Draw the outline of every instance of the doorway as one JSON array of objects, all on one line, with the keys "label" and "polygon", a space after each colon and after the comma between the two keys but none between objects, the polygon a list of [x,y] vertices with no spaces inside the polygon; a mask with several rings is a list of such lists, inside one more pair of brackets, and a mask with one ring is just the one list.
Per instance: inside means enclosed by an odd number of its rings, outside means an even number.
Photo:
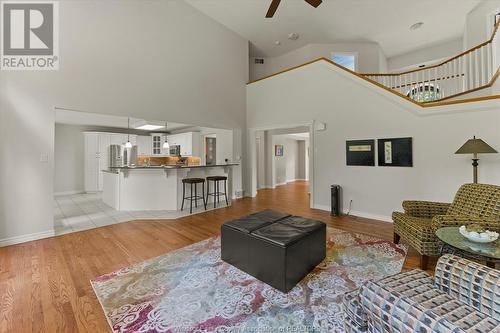
[{"label": "doorway", "polygon": [[[306,194],[312,192],[310,180],[312,179],[311,167],[313,163],[311,146],[312,146],[312,125],[306,125],[286,128],[264,129],[260,130],[252,129],[249,134],[253,137],[251,141],[252,161],[253,169],[250,175],[253,196],[259,195],[257,190],[268,189],[274,189],[279,186],[292,183],[300,183],[307,188]],[[312,197],[309,202],[312,203]]]},{"label": "doorway", "polygon": [[205,161],[206,165],[215,165],[216,163],[216,152],[217,154],[216,147],[216,140],[215,134],[213,135],[209,135],[205,136]]},{"label": "doorway", "polygon": [[309,177],[308,159],[309,143],[309,132],[304,132],[302,133],[298,133],[274,135],[273,134],[272,139],[274,150],[274,163],[272,164],[273,170],[273,188],[277,186],[284,185],[288,183],[300,181],[308,181]]}]

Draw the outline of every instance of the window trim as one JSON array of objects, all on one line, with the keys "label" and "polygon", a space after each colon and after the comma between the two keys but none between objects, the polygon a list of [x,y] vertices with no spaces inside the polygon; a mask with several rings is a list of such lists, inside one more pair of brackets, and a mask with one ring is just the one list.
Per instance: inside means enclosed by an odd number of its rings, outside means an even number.
[{"label": "window trim", "polygon": [[339,55],[354,56],[354,72],[358,72],[359,68],[358,57],[359,59],[359,52],[347,52],[343,51],[343,52],[332,51],[330,56],[330,60],[334,62],[333,59],[334,55]]}]

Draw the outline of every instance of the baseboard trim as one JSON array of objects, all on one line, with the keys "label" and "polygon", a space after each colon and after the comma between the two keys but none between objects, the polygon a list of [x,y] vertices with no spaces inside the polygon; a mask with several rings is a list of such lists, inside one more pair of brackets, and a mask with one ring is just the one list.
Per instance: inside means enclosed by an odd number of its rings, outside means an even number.
[{"label": "baseboard trim", "polygon": [[[352,211],[348,214],[353,216],[376,220],[393,223],[392,218],[391,216],[386,216],[368,213],[360,211]],[[314,204],[313,208],[326,211],[331,211],[331,207],[326,205]],[[347,215],[348,211],[344,209],[343,213]]]},{"label": "baseboard trim", "polygon": [[0,247],[3,247],[18,244],[27,242],[46,238],[55,236],[55,231],[52,229],[44,231],[35,233],[34,233],[17,236],[8,238],[0,239]]},{"label": "baseboard trim", "polygon": [[[351,211],[350,214],[351,215],[364,218],[378,220],[386,222],[394,223],[391,216],[387,216],[374,214],[364,212],[356,211]],[[347,214],[347,211],[344,211],[344,214]]]},{"label": "baseboard trim", "polygon": [[56,192],[55,191],[54,196],[58,196],[69,195],[82,194],[86,192],[82,190],[77,190],[79,191],[70,191]]}]

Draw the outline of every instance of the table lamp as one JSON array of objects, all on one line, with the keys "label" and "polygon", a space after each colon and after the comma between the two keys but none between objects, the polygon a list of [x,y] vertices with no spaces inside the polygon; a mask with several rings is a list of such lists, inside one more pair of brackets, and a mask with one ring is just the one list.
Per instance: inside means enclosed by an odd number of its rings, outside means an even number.
[{"label": "table lamp", "polygon": [[487,143],[480,139],[476,139],[474,135],[473,139],[470,139],[457,150],[455,154],[473,154],[472,162],[473,170],[473,182],[476,183],[478,182],[478,178],[477,169],[479,160],[477,155],[487,153],[499,153],[495,149],[488,145]]}]

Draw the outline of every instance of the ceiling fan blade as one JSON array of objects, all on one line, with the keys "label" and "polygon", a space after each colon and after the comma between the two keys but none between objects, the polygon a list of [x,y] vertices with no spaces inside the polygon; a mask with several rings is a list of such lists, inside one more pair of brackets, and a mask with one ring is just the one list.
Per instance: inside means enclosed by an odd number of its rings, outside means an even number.
[{"label": "ceiling fan blade", "polygon": [[322,3],[322,0],[304,0],[312,6],[316,8]]},{"label": "ceiling fan blade", "polygon": [[281,0],[273,0],[266,14],[266,18],[272,18],[274,15],[279,5]]}]

